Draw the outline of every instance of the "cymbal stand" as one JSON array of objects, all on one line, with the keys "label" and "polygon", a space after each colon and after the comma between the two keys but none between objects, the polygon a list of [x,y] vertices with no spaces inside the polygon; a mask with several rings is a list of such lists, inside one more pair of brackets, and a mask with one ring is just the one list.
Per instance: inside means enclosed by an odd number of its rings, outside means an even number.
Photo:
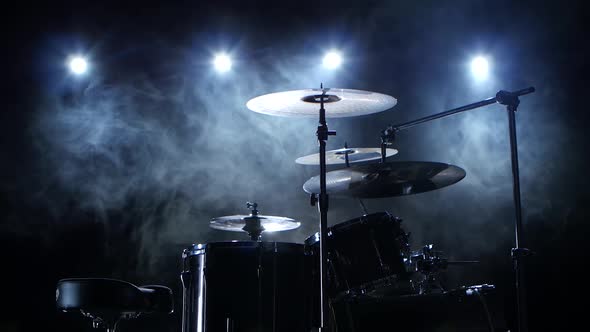
[{"label": "cymbal stand", "polygon": [[364,203],[361,198],[358,198],[359,204],[360,204],[363,211],[364,215],[368,215],[369,214],[367,209]]},{"label": "cymbal stand", "polygon": [[327,126],[324,105],[324,100],[327,99],[326,93],[329,89],[324,89],[321,83],[322,94],[318,96],[320,101],[319,122],[316,133],[319,145],[320,165],[320,191],[318,208],[320,213],[320,267],[320,290],[321,294],[320,299],[320,330],[327,328],[329,308],[326,295],[327,291],[327,248],[326,244],[327,234],[327,219],[329,200],[326,187],[326,142],[329,136],[337,135],[335,131],[330,131]]},{"label": "cymbal stand", "polygon": [[[343,153],[345,157],[345,167],[349,169],[350,165],[349,155],[352,150],[349,149],[348,146],[347,142],[345,142],[344,145]],[[358,200],[360,204],[363,211],[364,215],[368,215],[368,211],[366,207],[361,198],[358,199]]]},{"label": "cymbal stand", "polygon": [[517,302],[518,332],[526,332],[528,328],[526,317],[526,295],[524,283],[524,268],[522,258],[533,254],[528,248],[521,247],[523,240],[521,204],[519,176],[519,170],[516,131],[515,116],[519,102],[518,95],[500,91],[496,97],[498,103],[506,105],[509,121],[509,127],[511,154],[511,161],[513,180],[513,197],[515,208],[516,219],[515,228],[515,239],[516,247],[512,248],[511,255],[513,260],[516,277]]},{"label": "cymbal stand", "polygon": [[345,164],[345,165],[347,168],[350,167],[350,163],[349,158],[350,150],[348,148],[347,142],[345,142],[344,145]]},{"label": "cymbal stand", "polygon": [[[513,183],[513,196],[515,211],[515,242],[516,246],[511,251],[511,258],[513,259],[516,278],[516,292],[518,327],[518,332],[526,332],[528,329],[526,315],[525,286],[524,271],[522,264],[522,259],[527,256],[531,255],[532,251],[527,248],[521,247],[523,243],[523,236],[519,173],[517,143],[516,134],[515,115],[518,106],[520,102],[518,97],[535,91],[534,87],[531,87],[512,92],[501,90],[493,97],[477,102],[446,111],[397,125],[390,125],[382,132],[392,132],[394,134],[401,130],[409,128],[419,124],[469,110],[495,103],[506,105],[508,113],[511,159]],[[382,151],[382,160],[384,155]]]}]

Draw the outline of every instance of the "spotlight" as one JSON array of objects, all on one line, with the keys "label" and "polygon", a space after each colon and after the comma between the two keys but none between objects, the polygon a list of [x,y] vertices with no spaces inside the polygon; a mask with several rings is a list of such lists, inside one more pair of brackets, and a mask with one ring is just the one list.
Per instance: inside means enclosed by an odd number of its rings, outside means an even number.
[{"label": "spotlight", "polygon": [[489,63],[487,59],[485,57],[481,56],[476,56],[471,62],[471,71],[473,75],[476,80],[484,80],[488,78],[489,72]]},{"label": "spotlight", "polygon": [[222,73],[231,70],[232,64],[231,58],[227,54],[223,53],[221,53],[216,55],[213,61],[214,66],[217,71]]},{"label": "spotlight", "polygon": [[323,59],[323,66],[329,69],[335,69],[339,67],[342,63],[342,58],[340,54],[335,51],[331,51],[325,55]]},{"label": "spotlight", "polygon": [[75,56],[71,57],[68,63],[69,68],[71,72],[77,75],[81,75],[85,73],[87,73],[86,72],[88,68],[88,64],[85,58],[80,56]]}]

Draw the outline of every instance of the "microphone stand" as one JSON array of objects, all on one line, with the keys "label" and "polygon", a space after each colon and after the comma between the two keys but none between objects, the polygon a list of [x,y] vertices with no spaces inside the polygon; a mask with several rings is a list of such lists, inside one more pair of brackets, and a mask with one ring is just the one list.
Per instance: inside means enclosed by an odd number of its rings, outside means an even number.
[{"label": "microphone stand", "polygon": [[530,249],[523,247],[523,233],[518,159],[515,116],[520,101],[518,97],[535,91],[534,87],[530,87],[512,92],[501,90],[493,97],[477,102],[439,113],[397,125],[391,125],[382,131],[381,140],[382,163],[385,161],[385,148],[387,144],[391,144],[397,132],[425,122],[495,103],[498,103],[506,106],[508,114],[511,160],[513,184],[513,198],[515,210],[515,247],[511,251],[511,257],[514,263],[517,308],[518,332],[528,332],[527,320],[525,283],[523,262],[523,258],[532,254]]}]

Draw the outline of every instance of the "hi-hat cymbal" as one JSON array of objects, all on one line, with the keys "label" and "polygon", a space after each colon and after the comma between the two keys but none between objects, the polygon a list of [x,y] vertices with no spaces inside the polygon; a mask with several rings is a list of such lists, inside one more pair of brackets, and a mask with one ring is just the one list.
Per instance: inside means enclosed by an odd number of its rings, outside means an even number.
[{"label": "hi-hat cymbal", "polygon": [[247,223],[260,221],[260,224],[263,228],[263,232],[270,232],[292,230],[299,227],[301,223],[289,218],[276,216],[254,215],[233,215],[229,216],[226,216],[214,218],[210,221],[210,227],[219,230],[227,231],[246,232],[244,228],[247,224]]},{"label": "hi-hat cymbal", "polygon": [[375,113],[387,110],[396,105],[397,101],[394,97],[379,93],[361,90],[333,88],[325,88],[323,89],[308,89],[279,92],[264,95],[256,97],[248,101],[246,106],[251,110],[255,112],[271,115],[289,117],[317,117],[319,113],[321,99],[323,98],[326,114],[326,118],[331,118],[357,116]]},{"label": "hi-hat cymbal", "polygon": [[[343,148],[335,150],[326,151],[326,165],[340,165],[346,163],[346,155],[348,155],[349,163],[357,163],[381,159],[381,148]],[[320,163],[319,153],[316,153],[301,157],[296,159],[296,163],[306,165],[319,165]],[[386,151],[386,157],[390,157],[397,154],[398,150],[388,148]]]},{"label": "hi-hat cymbal", "polygon": [[[332,195],[361,198],[377,198],[415,194],[430,191],[454,184],[464,178],[466,174],[462,168],[444,163],[432,162],[389,162],[387,163],[369,164],[350,167],[326,173],[326,185],[327,193]],[[307,193],[320,194],[320,176],[315,176],[306,181],[303,188]]]}]

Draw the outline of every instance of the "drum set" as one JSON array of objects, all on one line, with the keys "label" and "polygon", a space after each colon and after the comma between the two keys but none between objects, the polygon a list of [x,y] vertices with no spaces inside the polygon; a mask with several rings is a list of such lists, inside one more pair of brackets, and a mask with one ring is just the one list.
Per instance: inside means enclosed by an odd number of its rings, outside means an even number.
[{"label": "drum set", "polygon": [[[361,116],[384,111],[396,106],[396,98],[384,94],[359,90],[326,88],[288,91],[268,94],[248,100],[247,107],[252,111],[267,115],[297,118],[320,117],[316,133],[319,145],[319,153],[296,158],[295,162],[302,165],[320,165],[320,174],[305,181],[302,189],[311,196],[311,204],[318,206],[320,216],[319,231],[299,243],[267,242],[262,240],[262,233],[293,230],[301,223],[291,218],[259,214],[257,203],[247,203],[249,214],[218,217],[211,220],[210,227],[219,230],[247,233],[251,240],[195,244],[184,250],[181,278],[183,286],[182,332],[310,331],[316,328],[328,331],[363,331],[376,327],[352,318],[353,312],[369,308],[385,300],[454,294],[439,283],[439,274],[452,264],[472,264],[478,261],[447,261],[430,243],[415,252],[410,249],[409,234],[403,230],[402,219],[387,212],[369,213],[327,227],[328,195],[357,198],[363,207],[362,199],[380,198],[416,194],[438,189],[457,183],[465,177],[465,171],[458,166],[437,162],[387,161],[399,152],[392,147],[396,132],[412,125],[499,101],[499,96],[399,126],[390,126],[381,132],[381,146],[376,148],[344,148],[326,151],[326,140],[337,132],[328,130],[326,118]],[[464,287],[457,291],[462,294],[483,294],[494,289],[493,284]],[[530,88],[507,94],[514,97],[535,91]],[[342,166],[336,170],[327,172],[326,165]],[[493,324],[489,321],[489,330],[494,330]]]},{"label": "drum set", "polygon": [[[384,111],[396,106],[397,99],[384,94],[360,90],[321,88],[272,93],[254,98],[247,102],[247,107],[256,113],[297,118],[320,116],[316,133],[319,145],[319,153],[296,158],[295,162],[302,165],[320,165],[320,174],[304,182],[303,188],[319,211],[319,231],[297,243],[262,241],[263,233],[295,230],[302,224],[292,218],[260,214],[257,202],[246,202],[249,213],[212,218],[210,227],[217,230],[246,233],[250,239],[193,244],[182,252],[182,332],[278,332],[394,330],[415,331],[497,331],[485,298],[496,287],[489,284],[466,286],[448,290],[440,283],[440,275],[449,265],[478,263],[475,261],[449,261],[430,243],[417,250],[411,250],[409,234],[405,232],[401,218],[386,212],[369,213],[361,200],[418,194],[446,187],[463,180],[467,172],[457,166],[439,162],[411,161],[387,161],[399,152],[392,147],[397,132],[425,122],[497,102],[508,107],[516,225],[516,247],[511,251],[516,273],[518,332],[526,332],[524,292],[521,261],[530,251],[520,246],[522,234],[515,119],[519,96],[534,92],[533,87],[513,92],[500,91],[495,97],[398,125],[390,126],[380,132],[381,146],[376,148],[344,148],[326,151],[328,137],[337,134],[327,128],[326,118],[360,116]],[[57,289],[57,305],[61,310],[79,312],[92,319],[93,325],[114,332],[119,320],[153,312],[173,312],[172,292],[166,287],[157,285],[137,286],[121,280],[78,278],[60,280]],[[328,227],[329,194],[359,200],[364,210],[364,214]],[[445,329],[435,324],[457,314],[469,317],[480,317],[475,327],[457,326]],[[467,298],[476,298],[482,306],[474,306]],[[326,165],[341,166],[329,173]]]}]

